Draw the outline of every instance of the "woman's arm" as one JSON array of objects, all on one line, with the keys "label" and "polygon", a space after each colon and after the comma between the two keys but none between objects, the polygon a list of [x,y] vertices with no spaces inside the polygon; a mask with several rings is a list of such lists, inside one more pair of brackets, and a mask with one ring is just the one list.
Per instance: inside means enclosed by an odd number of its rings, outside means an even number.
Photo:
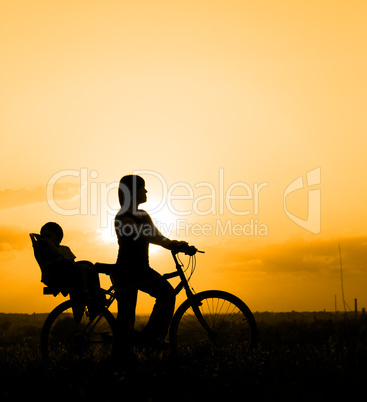
[{"label": "woman's arm", "polygon": [[188,244],[188,243],[181,241],[176,240],[172,240],[163,235],[156,227],[151,219],[149,215],[150,224],[152,229],[151,234],[149,241],[154,244],[159,245],[169,250],[177,250]]},{"label": "woman's arm", "polygon": [[178,250],[184,246],[187,246],[188,244],[187,242],[175,240],[171,240],[168,238],[160,234],[160,236],[156,237],[152,243],[159,245],[169,250]]}]

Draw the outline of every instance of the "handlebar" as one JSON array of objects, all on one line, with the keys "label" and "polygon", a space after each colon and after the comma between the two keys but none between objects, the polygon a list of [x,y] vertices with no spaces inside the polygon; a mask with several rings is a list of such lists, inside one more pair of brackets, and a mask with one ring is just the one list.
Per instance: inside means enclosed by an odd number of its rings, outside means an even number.
[{"label": "handlebar", "polygon": [[197,247],[187,245],[182,246],[177,250],[172,250],[172,254],[175,255],[181,252],[182,252],[187,255],[192,256],[196,254],[197,253],[206,253],[203,251],[201,251],[196,248]]}]

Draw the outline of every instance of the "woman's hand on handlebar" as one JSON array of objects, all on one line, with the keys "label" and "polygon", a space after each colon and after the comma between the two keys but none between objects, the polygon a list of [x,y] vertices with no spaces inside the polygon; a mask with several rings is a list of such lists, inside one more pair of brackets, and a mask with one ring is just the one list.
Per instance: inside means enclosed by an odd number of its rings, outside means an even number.
[{"label": "woman's hand on handlebar", "polygon": [[195,246],[190,246],[187,242],[183,241],[179,241],[173,240],[171,244],[172,244],[172,246],[171,250],[174,252],[179,253],[177,252],[182,252],[186,254],[191,256],[195,255],[198,251]]}]

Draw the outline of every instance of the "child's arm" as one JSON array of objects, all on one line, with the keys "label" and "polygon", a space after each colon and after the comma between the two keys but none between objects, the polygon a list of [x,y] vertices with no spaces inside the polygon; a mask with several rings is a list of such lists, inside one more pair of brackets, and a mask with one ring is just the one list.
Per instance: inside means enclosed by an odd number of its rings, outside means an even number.
[{"label": "child's arm", "polygon": [[60,255],[65,259],[70,261],[74,261],[76,257],[72,252],[70,248],[66,246],[60,246],[60,244],[57,248]]}]

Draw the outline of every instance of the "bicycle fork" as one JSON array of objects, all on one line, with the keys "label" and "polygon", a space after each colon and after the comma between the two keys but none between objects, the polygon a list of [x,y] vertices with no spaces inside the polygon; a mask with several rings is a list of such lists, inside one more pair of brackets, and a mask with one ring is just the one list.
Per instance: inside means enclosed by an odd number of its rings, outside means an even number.
[{"label": "bicycle fork", "polygon": [[207,333],[210,339],[214,342],[216,338],[217,334],[209,326],[199,308],[203,304],[199,301],[195,300],[196,299],[188,284],[181,265],[177,260],[176,253],[172,251],[172,255],[176,265],[177,272],[181,279],[181,283],[178,286],[176,290],[180,287],[184,287],[194,313],[197,318],[199,322]]},{"label": "bicycle fork", "polygon": [[214,342],[215,342],[217,335],[215,331],[209,326],[200,310],[200,306],[203,304],[194,300],[193,300],[191,304],[191,306],[195,315],[199,322],[207,333],[210,339]]}]

